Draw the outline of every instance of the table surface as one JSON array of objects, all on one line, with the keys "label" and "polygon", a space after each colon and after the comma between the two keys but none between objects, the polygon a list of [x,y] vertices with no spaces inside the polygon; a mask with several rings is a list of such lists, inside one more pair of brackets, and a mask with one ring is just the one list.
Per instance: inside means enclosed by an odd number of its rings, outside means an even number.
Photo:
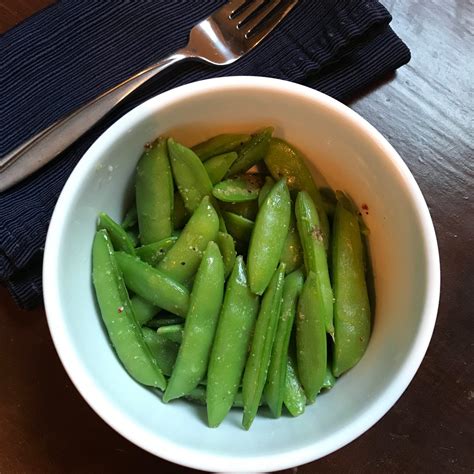
[{"label": "table surface", "polygon": [[[472,0],[382,0],[394,17],[392,26],[411,48],[413,59],[394,75],[366,92],[349,105],[375,125],[390,141],[406,162],[416,179],[426,199],[436,228],[441,256],[442,284],[440,307],[434,335],[425,358],[412,383],[394,407],[369,431],[349,445],[322,459],[298,468],[300,473],[327,472],[398,472],[472,472],[474,468],[474,427],[473,410],[474,400],[473,351],[474,282],[473,273],[474,225],[473,188],[474,182],[472,77],[473,73],[472,39],[474,12]],[[61,365],[50,338],[43,309],[27,312],[19,310],[5,290],[0,288],[0,473],[41,472],[49,473],[158,470],[162,472],[187,473],[196,472],[159,459],[134,446],[115,432],[98,417],[76,391]],[[0,0],[0,33],[52,2],[48,0]]]}]

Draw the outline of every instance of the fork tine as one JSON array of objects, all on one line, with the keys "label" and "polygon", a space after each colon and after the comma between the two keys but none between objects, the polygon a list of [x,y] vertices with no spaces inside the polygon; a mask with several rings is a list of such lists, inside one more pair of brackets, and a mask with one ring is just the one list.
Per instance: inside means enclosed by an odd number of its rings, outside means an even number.
[{"label": "fork tine", "polygon": [[226,16],[224,17],[230,18],[233,13],[235,12],[247,2],[247,0],[228,0],[218,11],[213,14],[214,15],[218,14],[219,15]]},{"label": "fork tine", "polygon": [[240,28],[240,26],[245,24],[252,16],[256,12],[258,12],[259,8],[270,0],[252,0],[246,4],[245,8],[240,11],[234,18],[242,17],[238,22],[237,27]]},{"label": "fork tine", "polygon": [[281,1],[270,10],[264,10],[256,17],[259,19],[252,20],[251,24],[245,33],[245,37],[248,41],[248,47],[252,48],[258,44],[282,21],[295,6],[298,2],[298,0],[292,0],[288,1]]}]

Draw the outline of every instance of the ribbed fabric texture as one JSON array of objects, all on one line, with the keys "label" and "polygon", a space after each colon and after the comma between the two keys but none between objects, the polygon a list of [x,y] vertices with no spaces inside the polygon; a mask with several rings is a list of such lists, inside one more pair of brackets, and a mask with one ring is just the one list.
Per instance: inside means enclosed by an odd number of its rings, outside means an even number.
[{"label": "ribbed fabric texture", "polygon": [[[0,194],[0,280],[9,290],[19,305],[25,308],[32,308],[41,303],[41,264],[46,233],[56,200],[74,166],[96,138],[117,119],[136,105],[157,94],[182,84],[207,78],[231,75],[257,75],[281,78],[308,85],[345,102],[371,83],[409,61],[410,51],[388,26],[392,16],[377,0],[300,0],[296,7],[274,32],[253,51],[232,65],[221,68],[195,62],[183,62],[164,71],[137,91],[100,123],[48,165],[10,190]],[[0,157],[34,134],[129,76],[186,44],[188,33],[192,26],[210,14],[225,2],[196,0],[114,1],[65,0],[44,10],[1,37],[0,144]]]}]

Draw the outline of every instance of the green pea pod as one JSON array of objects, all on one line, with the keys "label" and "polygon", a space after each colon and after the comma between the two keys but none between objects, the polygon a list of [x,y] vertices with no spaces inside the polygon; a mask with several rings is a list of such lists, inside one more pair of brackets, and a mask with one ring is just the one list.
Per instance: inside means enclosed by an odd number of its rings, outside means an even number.
[{"label": "green pea pod", "polygon": [[175,362],[179,348],[179,344],[171,341],[165,337],[158,335],[156,331],[147,327],[143,327],[142,330],[145,343],[147,344],[153,356],[164,375],[169,376],[171,375]]},{"label": "green pea pod", "polygon": [[201,160],[205,161],[212,157],[237,150],[243,145],[251,139],[250,135],[246,134],[222,134],[213,137],[192,147],[192,149]]},{"label": "green pea pod", "polygon": [[138,228],[134,228],[126,231],[127,234],[130,241],[134,247],[137,247],[140,243],[139,237],[138,234]]},{"label": "green pea pod", "polygon": [[285,241],[280,259],[280,261],[286,264],[286,269],[287,273],[291,273],[303,265],[303,251],[295,220],[294,213],[291,211],[289,228],[286,240]]},{"label": "green pea pod", "polygon": [[230,152],[219,155],[213,157],[204,162],[204,166],[213,185],[221,181],[225,176],[233,163],[234,163],[238,156],[236,152]]},{"label": "green pea pod", "polygon": [[230,212],[225,212],[223,213],[227,228],[228,231],[237,241],[246,243],[250,241],[250,239],[254,225],[254,222],[246,218]]},{"label": "green pea pod", "polygon": [[240,148],[237,159],[231,167],[228,173],[229,177],[246,171],[263,159],[267,153],[274,128],[272,127],[268,127],[252,135],[251,139]]},{"label": "green pea pod", "polygon": [[323,205],[327,215],[332,218],[334,216],[337,203],[337,199],[334,191],[330,187],[320,188],[320,192],[322,199]]},{"label": "green pea pod", "polygon": [[243,217],[249,220],[254,221],[256,217],[258,210],[258,204],[256,200],[251,200],[253,201],[248,201],[231,203],[219,202],[219,206],[222,211],[228,211]]},{"label": "green pea pod", "polygon": [[249,345],[258,309],[258,297],[251,292],[248,286],[246,270],[242,256],[238,256],[227,284],[224,300],[220,315],[209,364],[207,379],[207,401],[208,423],[210,427],[217,427],[222,421],[232,406],[239,387],[247,356]]},{"label": "green pea pod", "polygon": [[371,315],[364,269],[362,244],[358,218],[352,207],[346,204],[343,199],[339,199],[334,219],[334,227],[332,261],[335,302],[334,308],[335,338],[333,357],[333,374],[338,377],[351,368],[361,359],[368,345],[371,328]]},{"label": "green pea pod", "polygon": [[216,330],[219,313],[222,302],[224,289],[224,267],[217,243],[209,242],[198,270],[191,295],[190,308],[186,318],[182,343],[180,347],[174,368],[166,390],[163,396],[163,401],[167,402],[187,394],[193,390],[206,373],[212,344]]},{"label": "green pea pod", "polygon": [[141,325],[143,325],[147,323],[155,317],[159,312],[160,308],[151,303],[147,300],[138,295],[134,295],[131,299],[131,303],[136,317],[137,322]]},{"label": "green pea pod", "polygon": [[183,228],[190,218],[190,214],[185,207],[183,199],[179,193],[180,192],[174,192],[174,209],[173,220],[175,229],[179,229]]},{"label": "green pea pod", "polygon": [[326,374],[323,382],[322,389],[329,390],[335,385],[336,381],[336,379],[333,374],[330,367],[328,366],[326,370]]},{"label": "green pea pod", "polygon": [[137,225],[138,221],[138,217],[137,210],[135,202],[134,202],[132,206],[130,207],[126,213],[124,218],[121,224],[122,228],[126,230],[133,228]]},{"label": "green pea pod", "polygon": [[306,165],[306,158],[294,147],[282,139],[276,138],[271,138],[268,151],[265,157],[265,162],[270,172],[276,180],[286,176],[290,189],[299,191],[304,190],[308,192],[313,200],[317,209],[321,225],[321,229],[326,249],[328,249],[330,232],[328,219],[325,211],[321,195],[313,180],[312,176]]},{"label": "green pea pod", "polygon": [[146,323],[147,327],[156,330],[162,327],[171,325],[182,324],[184,323],[184,318],[176,316],[171,313],[167,313],[163,311],[156,316],[152,319]]},{"label": "green pea pod", "polygon": [[209,242],[217,238],[219,227],[219,218],[214,208],[210,203],[209,198],[205,197],[195,211],[182,231],[175,244],[168,251],[163,259],[158,265],[158,269],[176,281],[182,284],[187,284],[196,272],[201,261],[202,255]]},{"label": "green pea pod", "polygon": [[219,231],[216,240],[216,242],[218,245],[223,259],[226,279],[232,270],[236,257],[235,243],[233,238],[229,233]]},{"label": "green pea pod", "polygon": [[[194,389],[188,394],[184,397],[188,400],[196,403],[200,405],[207,405],[207,400],[206,387],[200,385]],[[238,391],[235,396],[232,406],[234,408],[243,408],[243,403],[242,392]],[[259,406],[263,406],[263,402],[261,401]]]},{"label": "green pea pod", "polygon": [[285,264],[280,264],[278,268],[275,272],[268,288],[263,296],[260,309],[256,323],[249,356],[247,360],[243,377],[242,388],[244,406],[244,410],[242,424],[245,429],[249,429],[256,415],[265,385],[274,341],[281,307],[284,282],[285,268]]},{"label": "green pea pod", "polygon": [[170,236],[173,230],[173,225],[172,221],[174,200],[173,179],[171,171],[166,142],[166,138],[161,137],[146,148],[138,163],[136,175],[136,202],[141,244],[147,244],[158,241]]},{"label": "green pea pod", "polygon": [[309,403],[313,403],[323,384],[326,373],[327,363],[327,346],[325,324],[323,313],[322,299],[316,296],[320,291],[317,275],[314,272],[310,271],[306,279],[298,304],[296,324],[296,340],[298,371],[299,377]]},{"label": "green pea pod", "polygon": [[156,242],[142,246],[135,249],[136,255],[142,260],[150,265],[155,266],[163,259],[167,252],[177,241],[177,237],[171,236]]},{"label": "green pea pod", "polygon": [[261,295],[267,287],[278,264],[288,232],[291,210],[291,201],[289,191],[284,179],[279,181],[275,184],[265,200],[257,215],[250,241],[248,253],[248,267],[250,287],[254,293]]},{"label": "green pea pod", "polygon": [[327,257],[325,248],[317,210],[309,194],[304,191],[300,191],[297,197],[295,207],[298,231],[303,249],[305,266],[308,273],[312,271],[316,274],[320,284],[321,292],[318,296],[322,298],[323,308],[323,314],[326,326],[326,331],[334,338],[333,309],[333,293],[330,280],[328,266]]},{"label": "green pea pod", "polygon": [[185,316],[188,310],[189,304],[189,292],[185,287],[162,272],[142,261],[138,257],[134,257],[122,252],[116,252],[115,257],[122,272],[126,286],[140,296],[157,306],[180,316]]},{"label": "green pea pod", "polygon": [[286,277],[284,283],[282,305],[270,363],[265,390],[265,399],[274,417],[278,418],[281,414],[282,406],[284,398],[289,342],[296,311],[297,301],[303,287],[304,279],[302,270],[297,270]]},{"label": "green pea pod", "polygon": [[120,224],[116,223],[113,219],[104,212],[100,212],[99,215],[97,225],[97,230],[103,229],[106,230],[109,236],[115,250],[120,250],[128,253],[135,256],[135,250],[133,242],[130,237]]},{"label": "green pea pod", "polygon": [[264,185],[261,187],[258,198],[258,207],[261,207],[264,201],[268,194],[274,186],[275,182],[272,177],[268,176],[266,176]]},{"label": "green pea pod", "polygon": [[[102,229],[97,232],[94,239],[92,254],[92,278],[102,318],[112,344],[118,357],[129,374],[140,383],[162,389],[166,388],[166,381],[160,369],[156,363],[148,347],[144,342],[142,331],[136,320],[122,276],[114,255],[114,251],[107,231]],[[128,254],[123,254],[132,259]]]},{"label": "green pea pod", "polygon": [[171,166],[178,190],[183,199],[184,205],[189,212],[193,213],[199,205],[205,196],[210,196],[212,192],[212,184],[202,162],[192,150],[176,142],[172,138],[168,138],[168,147],[170,158]]},{"label": "green pea pod", "polygon": [[178,344],[181,344],[183,335],[184,328],[184,324],[173,324],[159,327],[156,332],[160,336],[162,336],[167,339]]},{"label": "green pea pod", "polygon": [[215,185],[212,192],[214,197],[223,202],[244,202],[258,199],[259,190],[260,189],[255,182],[244,177],[238,177],[240,178],[229,179],[222,181]]},{"label": "green pea pod", "polygon": [[297,375],[296,364],[292,356],[288,354],[284,396],[284,403],[290,414],[294,417],[298,416],[304,413],[306,404],[306,396]]}]

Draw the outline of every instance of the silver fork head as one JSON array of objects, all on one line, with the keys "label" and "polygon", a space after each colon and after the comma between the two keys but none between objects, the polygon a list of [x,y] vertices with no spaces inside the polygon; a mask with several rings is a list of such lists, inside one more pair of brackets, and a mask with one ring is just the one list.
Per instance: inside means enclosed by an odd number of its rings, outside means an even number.
[{"label": "silver fork head", "polygon": [[216,65],[226,65],[235,61],[255,47],[274,29],[297,4],[298,0],[231,0],[210,16],[192,28],[187,46],[183,49],[188,55]]}]

